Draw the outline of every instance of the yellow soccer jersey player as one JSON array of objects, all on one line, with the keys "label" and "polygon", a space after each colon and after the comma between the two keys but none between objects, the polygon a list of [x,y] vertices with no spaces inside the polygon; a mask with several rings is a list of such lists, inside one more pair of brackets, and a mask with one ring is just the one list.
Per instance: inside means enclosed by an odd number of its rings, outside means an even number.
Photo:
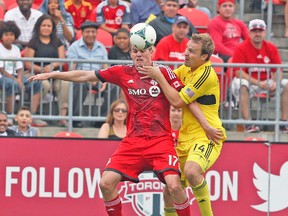
[{"label": "yellow soccer jersey player", "polygon": [[[182,169],[186,161],[194,161],[199,164],[204,172],[215,162],[219,155],[222,147],[222,142],[226,139],[225,132],[218,114],[220,98],[219,81],[217,75],[211,65],[210,60],[192,72],[191,68],[183,65],[174,71],[179,78],[183,82],[185,86],[179,94],[183,101],[188,104],[196,100],[199,105],[208,122],[211,126],[222,130],[224,135],[223,140],[216,145],[207,138],[205,132],[198,121],[190,111],[188,106],[183,107],[182,125],[179,136],[177,151]],[[185,176],[182,175],[184,182]]]},{"label": "yellow soccer jersey player", "polygon": [[[210,60],[192,72],[190,67],[183,65],[174,71],[184,84],[185,86],[179,94],[183,101],[188,104],[196,100],[210,125],[216,128],[221,128],[224,130],[222,123],[219,117],[219,106],[220,98],[219,81],[217,75],[211,65]],[[201,126],[197,120],[192,114],[189,109],[187,105],[183,107],[182,127],[180,132],[181,134],[179,142],[186,141],[201,137],[206,137],[205,133]],[[191,132],[193,134],[197,134],[197,136],[191,136]],[[191,120],[193,123],[192,125]]]}]

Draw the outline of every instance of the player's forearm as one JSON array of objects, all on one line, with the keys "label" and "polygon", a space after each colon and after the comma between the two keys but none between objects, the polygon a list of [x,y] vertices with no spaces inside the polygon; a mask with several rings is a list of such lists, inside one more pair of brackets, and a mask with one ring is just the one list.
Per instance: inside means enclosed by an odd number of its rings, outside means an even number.
[{"label": "player's forearm", "polygon": [[[91,80],[91,76],[90,78],[89,73],[90,72],[94,74],[94,71],[89,71],[77,70],[73,70],[75,71],[61,72],[52,72],[50,76],[52,78],[68,81],[77,82],[85,82],[92,81],[96,81],[98,80]],[[96,79],[96,75],[95,78]]]},{"label": "player's forearm", "polygon": [[189,109],[196,119],[197,119],[201,126],[204,130],[205,132],[210,126],[205,116],[197,103],[197,102],[193,101],[195,102],[193,102],[188,105]]},{"label": "player's forearm", "polygon": [[170,85],[167,81],[163,75],[158,77],[157,81],[161,87],[162,90],[169,102],[173,107],[177,108],[181,108],[183,105],[183,101],[179,95],[178,91],[172,87]]}]

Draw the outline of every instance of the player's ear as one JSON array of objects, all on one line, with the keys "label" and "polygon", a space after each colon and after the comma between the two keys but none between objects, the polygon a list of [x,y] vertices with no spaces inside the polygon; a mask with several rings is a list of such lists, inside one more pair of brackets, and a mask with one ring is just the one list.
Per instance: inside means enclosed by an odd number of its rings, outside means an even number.
[{"label": "player's ear", "polygon": [[202,53],[201,58],[203,61],[207,61],[208,57],[208,54],[203,54]]},{"label": "player's ear", "polygon": [[149,50],[151,54],[154,52],[155,47],[154,46],[150,46],[152,47],[149,47]]}]

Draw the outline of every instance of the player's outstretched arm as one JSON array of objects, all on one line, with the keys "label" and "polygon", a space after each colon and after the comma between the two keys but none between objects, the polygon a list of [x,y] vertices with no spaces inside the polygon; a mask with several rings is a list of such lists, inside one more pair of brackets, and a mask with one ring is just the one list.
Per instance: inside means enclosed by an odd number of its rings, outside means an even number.
[{"label": "player's outstretched arm", "polygon": [[222,130],[214,128],[215,127],[210,126],[206,118],[196,101],[194,101],[188,105],[189,109],[198,121],[205,132],[208,139],[209,139],[214,142],[214,143],[219,144],[219,141],[223,139],[223,135]]},{"label": "player's outstretched arm", "polygon": [[29,77],[28,81],[36,81],[45,80],[51,78],[63,80],[67,81],[78,82],[89,82],[87,81],[93,82],[97,82],[98,80],[98,78],[96,76],[94,71],[74,70],[76,71],[61,72],[57,72],[45,73],[34,75],[30,77]]}]

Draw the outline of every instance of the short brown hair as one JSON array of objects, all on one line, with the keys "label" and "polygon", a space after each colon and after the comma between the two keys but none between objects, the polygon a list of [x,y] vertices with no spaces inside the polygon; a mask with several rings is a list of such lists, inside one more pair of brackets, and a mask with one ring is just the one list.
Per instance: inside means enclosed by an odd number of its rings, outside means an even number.
[{"label": "short brown hair", "polygon": [[200,33],[202,34],[195,33],[197,34],[192,34],[191,39],[192,40],[196,43],[201,43],[202,45],[201,55],[202,54],[208,54],[208,58],[206,60],[208,61],[213,53],[215,48],[215,45],[212,39],[209,34],[205,33]]}]

